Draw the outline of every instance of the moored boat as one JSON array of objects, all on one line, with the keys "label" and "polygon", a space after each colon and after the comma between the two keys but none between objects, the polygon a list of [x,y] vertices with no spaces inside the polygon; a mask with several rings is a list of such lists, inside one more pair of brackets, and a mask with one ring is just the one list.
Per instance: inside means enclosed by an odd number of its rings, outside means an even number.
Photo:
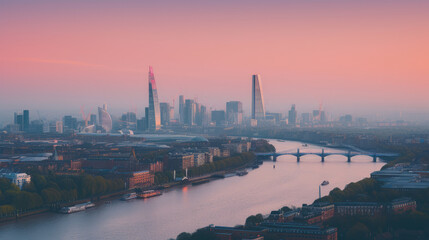
[{"label": "moored boat", "polygon": [[162,192],[161,191],[151,190],[147,190],[149,191],[144,191],[141,193],[137,194],[137,197],[140,198],[146,199],[144,198],[149,198],[157,196],[162,195]]},{"label": "moored boat", "polygon": [[95,206],[95,204],[91,202],[85,202],[87,203],[78,204],[73,206],[65,207],[61,208],[60,211],[62,213],[70,214],[71,213],[83,211],[87,209]]},{"label": "moored boat", "polygon": [[120,199],[124,201],[125,201],[137,198],[137,194],[135,192],[131,192],[133,193],[130,193],[123,195],[124,196]]}]

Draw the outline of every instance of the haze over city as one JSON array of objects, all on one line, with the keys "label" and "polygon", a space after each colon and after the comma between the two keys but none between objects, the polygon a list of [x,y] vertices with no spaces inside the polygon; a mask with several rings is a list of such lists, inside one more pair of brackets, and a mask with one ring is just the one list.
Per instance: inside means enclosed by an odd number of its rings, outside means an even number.
[{"label": "haze over city", "polygon": [[147,67],[152,64],[156,74],[160,101],[171,102],[183,94],[215,109],[224,109],[226,100],[242,100],[244,112],[250,114],[251,75],[257,73],[261,75],[267,111],[287,112],[294,103],[301,112],[319,108],[320,103],[330,113],[347,113],[368,116],[377,114],[382,118],[400,118],[404,115],[428,120],[427,90],[429,51],[427,47],[429,40],[429,3],[425,1],[322,1],[239,1],[232,3],[225,1],[208,2],[192,1],[181,2],[173,1],[151,2],[125,1],[108,1],[103,3],[80,1],[0,1],[0,17],[2,37],[0,41],[0,104],[1,122],[6,123],[11,120],[13,112],[22,109],[38,110],[45,116],[61,116],[67,113],[78,115],[81,105],[94,110],[106,102],[114,115],[135,109],[141,117],[147,104]]}]

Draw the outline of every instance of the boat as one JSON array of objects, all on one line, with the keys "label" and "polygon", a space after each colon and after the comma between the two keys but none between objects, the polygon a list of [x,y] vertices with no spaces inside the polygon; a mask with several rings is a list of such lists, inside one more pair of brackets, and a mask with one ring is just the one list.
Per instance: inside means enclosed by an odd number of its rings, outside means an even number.
[{"label": "boat", "polygon": [[326,181],[326,180],[322,182],[321,185],[324,186],[329,184],[329,181]]},{"label": "boat", "polygon": [[137,194],[137,197],[142,199],[149,198],[157,196],[162,195],[162,192],[161,191],[151,190],[146,190],[148,191],[144,191],[141,193]]},{"label": "boat", "polygon": [[85,202],[87,203],[78,204],[73,206],[65,207],[61,208],[60,211],[61,213],[65,213],[68,214],[83,211],[87,209],[95,206],[95,204],[91,202]]},{"label": "boat", "polygon": [[307,147],[309,145],[307,144],[302,144],[303,147]]},{"label": "boat", "polygon": [[239,176],[243,176],[248,174],[248,172],[244,170],[242,171],[240,171],[236,172],[236,175]]},{"label": "boat", "polygon": [[123,195],[124,196],[120,199],[124,201],[125,201],[137,198],[137,194],[135,192],[131,192],[133,193],[130,193]]},{"label": "boat", "polygon": [[273,169],[274,168],[277,166],[273,165]]}]

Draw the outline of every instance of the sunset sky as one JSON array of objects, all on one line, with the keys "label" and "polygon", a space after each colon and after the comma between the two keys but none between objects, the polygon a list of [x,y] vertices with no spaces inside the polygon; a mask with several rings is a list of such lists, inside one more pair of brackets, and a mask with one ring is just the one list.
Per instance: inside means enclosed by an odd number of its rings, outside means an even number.
[{"label": "sunset sky", "polygon": [[250,114],[251,90],[251,74],[260,73],[267,111],[286,112],[294,102],[300,113],[318,108],[321,102],[327,111],[334,113],[368,114],[372,113],[429,112],[429,1],[365,1],[330,0],[260,1],[142,1],[26,1],[0,0],[0,113],[10,121],[14,111],[28,109],[32,111],[69,113],[79,116],[80,106],[94,113],[97,106],[107,103],[114,114],[136,109],[140,118],[148,102],[148,67],[153,65],[160,101],[171,102],[181,94],[189,98],[197,98],[199,102],[215,109],[223,109],[227,100],[243,101],[245,113]]}]

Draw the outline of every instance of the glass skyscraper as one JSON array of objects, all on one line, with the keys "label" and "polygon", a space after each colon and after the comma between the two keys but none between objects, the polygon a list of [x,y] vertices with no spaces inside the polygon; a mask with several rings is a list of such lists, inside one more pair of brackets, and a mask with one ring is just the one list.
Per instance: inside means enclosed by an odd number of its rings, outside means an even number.
[{"label": "glass skyscraper", "polygon": [[148,122],[148,129],[151,131],[155,131],[160,129],[161,123],[160,112],[160,108],[155,80],[153,71],[152,67],[149,67],[149,101]]},{"label": "glass skyscraper", "polygon": [[103,130],[107,133],[111,132],[112,128],[112,119],[110,115],[107,111],[107,107],[105,103],[103,106],[103,108],[99,107],[98,106],[99,119],[99,123]]},{"label": "glass skyscraper", "polygon": [[261,82],[260,76],[259,74],[257,75],[253,75],[252,78],[252,119],[261,120],[265,119],[265,113],[264,102],[263,98]]}]

